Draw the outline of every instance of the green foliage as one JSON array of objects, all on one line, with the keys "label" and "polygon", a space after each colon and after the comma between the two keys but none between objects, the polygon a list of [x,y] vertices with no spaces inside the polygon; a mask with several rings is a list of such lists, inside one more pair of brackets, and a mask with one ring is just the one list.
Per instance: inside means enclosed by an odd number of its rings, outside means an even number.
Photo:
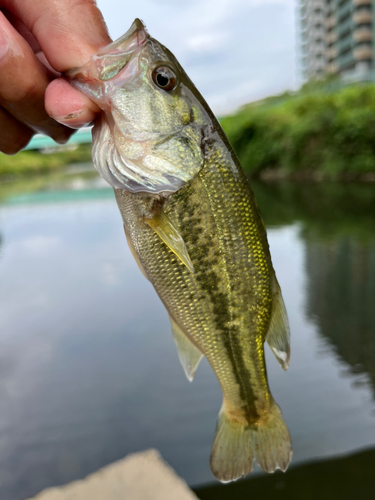
[{"label": "green foliage", "polygon": [[278,100],[263,102],[257,105],[243,107],[236,115],[224,118],[222,125],[239,157],[245,170],[252,176],[261,176],[265,173],[277,172],[279,177],[287,177],[337,180],[338,179],[359,179],[370,173],[375,173],[375,86],[371,85],[343,87],[335,92],[325,92],[320,89],[313,92],[303,89],[293,96],[289,94]]},{"label": "green foliage", "polygon": [[68,164],[91,161],[91,144],[82,144],[76,149],[72,150],[58,151],[47,154],[42,154],[37,151],[23,151],[14,156],[8,156],[0,153],[0,176],[17,176],[33,174],[37,174],[55,171],[64,167]]}]

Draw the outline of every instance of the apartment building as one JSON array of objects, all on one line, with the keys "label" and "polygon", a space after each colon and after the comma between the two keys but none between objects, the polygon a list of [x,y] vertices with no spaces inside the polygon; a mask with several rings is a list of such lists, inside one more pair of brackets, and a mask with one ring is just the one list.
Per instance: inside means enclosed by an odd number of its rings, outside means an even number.
[{"label": "apartment building", "polygon": [[299,27],[301,66],[302,74],[304,80],[318,79],[330,74],[337,75],[347,80],[365,80],[374,79],[374,54],[375,24],[373,20],[375,0],[299,0]]}]

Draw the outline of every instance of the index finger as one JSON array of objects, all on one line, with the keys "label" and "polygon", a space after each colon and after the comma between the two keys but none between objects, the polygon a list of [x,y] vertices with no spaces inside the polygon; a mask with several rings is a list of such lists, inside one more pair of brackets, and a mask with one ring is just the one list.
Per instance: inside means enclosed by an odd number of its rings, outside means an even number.
[{"label": "index finger", "polygon": [[51,66],[57,71],[62,72],[85,63],[89,58],[91,54],[96,52],[101,47],[111,42],[106,26],[101,13],[93,0],[2,0],[2,5],[10,11],[25,24],[37,40]]},{"label": "index finger", "polygon": [[[62,72],[86,63],[92,54],[102,47],[111,42],[103,17],[94,0],[2,0],[2,5],[14,14],[26,26],[36,39],[49,63],[57,72]],[[49,115],[59,122],[73,128],[78,128],[92,122],[100,111],[98,107],[84,95],[62,80],[54,80],[47,88],[45,99],[45,106]]]}]

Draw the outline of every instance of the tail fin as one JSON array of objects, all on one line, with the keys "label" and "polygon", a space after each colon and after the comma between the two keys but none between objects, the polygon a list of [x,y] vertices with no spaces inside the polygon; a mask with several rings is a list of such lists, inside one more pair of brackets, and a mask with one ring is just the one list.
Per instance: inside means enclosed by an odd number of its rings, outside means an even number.
[{"label": "tail fin", "polygon": [[255,423],[251,425],[232,420],[228,416],[223,405],[219,414],[215,436],[212,448],[210,464],[212,471],[216,478],[223,482],[230,482],[248,474],[253,470],[254,458],[265,472],[273,473],[277,468],[285,472],[290,462],[292,454],[290,435],[277,403],[273,403],[270,411]]}]

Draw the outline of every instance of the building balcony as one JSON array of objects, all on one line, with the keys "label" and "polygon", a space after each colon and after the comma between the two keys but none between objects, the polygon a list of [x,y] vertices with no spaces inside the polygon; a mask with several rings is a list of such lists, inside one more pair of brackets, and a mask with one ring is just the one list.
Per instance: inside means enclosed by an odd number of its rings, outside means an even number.
[{"label": "building balcony", "polygon": [[372,39],[372,32],[371,30],[366,28],[361,28],[363,29],[356,29],[353,33],[353,40],[358,43],[361,42],[366,42],[366,41],[370,42]]},{"label": "building balcony", "polygon": [[325,69],[327,74],[336,74],[338,71],[338,66],[336,64],[332,63],[327,65]]},{"label": "building balcony", "polygon": [[355,6],[369,5],[369,7],[372,3],[372,0],[353,0],[354,7]]},{"label": "building balcony", "polygon": [[357,61],[366,60],[372,59],[372,51],[371,47],[357,47],[353,52],[354,59]]},{"label": "building balcony", "polygon": [[325,19],[325,26],[327,29],[332,28],[336,25],[336,18],[332,15]]},{"label": "building balcony", "polygon": [[333,59],[337,57],[338,52],[336,48],[335,47],[329,48],[331,49],[326,50],[326,58],[329,59]]},{"label": "building balcony", "polygon": [[316,0],[313,6],[315,10],[316,9],[319,8],[323,10],[324,12],[326,8],[325,2],[324,2],[321,0]]},{"label": "building balcony", "polygon": [[354,23],[358,24],[367,23],[371,23],[372,19],[372,13],[369,9],[368,11],[359,11],[355,13],[354,12],[353,19]]},{"label": "building balcony", "polygon": [[327,34],[325,40],[328,45],[336,42],[337,38],[337,33],[335,32],[329,32],[331,33]]},{"label": "building balcony", "polygon": [[353,7],[351,0],[350,2],[343,4],[337,8],[336,12],[336,16],[339,22],[342,22],[352,15],[352,11]]}]

